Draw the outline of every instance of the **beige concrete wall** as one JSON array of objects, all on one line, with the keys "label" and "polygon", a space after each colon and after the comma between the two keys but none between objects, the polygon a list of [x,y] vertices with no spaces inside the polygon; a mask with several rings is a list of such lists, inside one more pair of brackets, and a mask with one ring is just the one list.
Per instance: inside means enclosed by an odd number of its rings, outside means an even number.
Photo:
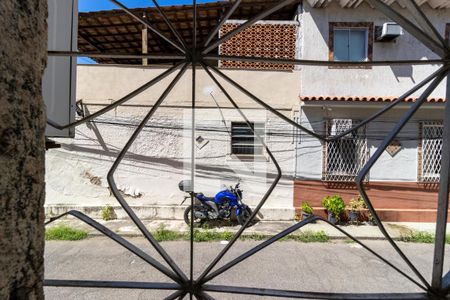
[{"label": "beige concrete wall", "polygon": [[[80,65],[77,70],[77,99],[82,99],[86,103],[110,104],[110,98],[116,100],[165,71],[168,67],[147,67],[147,68],[128,66]],[[300,75],[298,71],[222,70],[225,74],[275,108],[289,110],[298,105],[298,93],[300,86]],[[197,70],[197,103],[198,107],[215,105],[210,96],[211,91],[215,96],[221,106],[230,107],[229,103],[204,70]],[[164,105],[185,106],[191,106],[191,71],[189,68],[180,81],[167,98]],[[169,75],[169,77],[135,98],[130,103],[136,105],[150,105],[156,101],[175,74]],[[221,83],[234,99],[244,108],[254,107],[259,108],[253,101],[226,82],[220,79]]]}]

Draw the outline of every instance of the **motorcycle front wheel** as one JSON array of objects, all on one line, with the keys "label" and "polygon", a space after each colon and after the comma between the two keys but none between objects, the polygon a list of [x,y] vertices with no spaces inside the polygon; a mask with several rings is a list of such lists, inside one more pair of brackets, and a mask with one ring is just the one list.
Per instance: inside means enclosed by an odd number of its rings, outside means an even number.
[{"label": "motorcycle front wheel", "polygon": [[[189,206],[185,209],[184,214],[184,218],[185,222],[189,227],[191,224],[191,206]],[[204,220],[200,218],[195,217],[195,212],[194,214],[194,218],[193,223],[194,221],[194,227],[196,227],[201,226]],[[194,204],[194,211],[196,210],[196,206]]]},{"label": "motorcycle front wheel", "polygon": [[240,213],[237,217],[237,218],[239,225],[244,225],[247,220],[248,220],[252,213],[252,211],[249,206],[244,206],[246,207],[242,209]]}]

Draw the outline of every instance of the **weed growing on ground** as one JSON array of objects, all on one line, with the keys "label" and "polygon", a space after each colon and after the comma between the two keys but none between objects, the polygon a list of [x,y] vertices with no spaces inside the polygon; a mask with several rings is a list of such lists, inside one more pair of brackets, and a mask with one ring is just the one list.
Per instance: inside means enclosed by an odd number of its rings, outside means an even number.
[{"label": "weed growing on ground", "polygon": [[171,230],[165,228],[164,224],[161,224],[157,229],[157,230],[152,233],[152,234],[156,240],[160,242],[163,241],[173,241],[181,239],[183,239],[183,234],[179,232]]},{"label": "weed growing on ground", "polygon": [[117,219],[117,217],[113,207],[112,208],[109,204],[102,208],[101,212],[101,216],[103,220],[107,221]]},{"label": "weed growing on ground", "polygon": [[[419,231],[412,231],[408,234],[402,234],[400,237],[400,241],[414,243],[434,243],[435,238],[433,234],[427,232]],[[449,242],[449,238],[447,235],[446,242]]]},{"label": "weed growing on ground", "polygon": [[88,237],[88,232],[87,232],[83,230],[75,229],[69,226],[62,224],[61,225],[57,225],[53,227],[46,229],[45,236],[45,240],[58,240],[71,241],[80,240],[84,239]]}]

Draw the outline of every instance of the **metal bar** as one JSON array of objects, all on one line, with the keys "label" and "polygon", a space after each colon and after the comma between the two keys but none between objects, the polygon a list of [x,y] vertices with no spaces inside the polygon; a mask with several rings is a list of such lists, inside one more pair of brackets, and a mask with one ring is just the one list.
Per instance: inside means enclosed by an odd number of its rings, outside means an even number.
[{"label": "metal bar", "polygon": [[179,285],[174,283],[144,282],[118,281],[106,281],[84,280],[66,280],[48,279],[44,281],[44,286],[63,287],[69,287],[92,288],[101,288],[124,289],[143,289],[166,290],[175,290],[183,288]]},{"label": "metal bar", "polygon": [[434,256],[432,274],[432,288],[436,290],[440,290],[443,288],[442,281],[443,267],[445,255],[447,218],[448,218],[449,184],[450,176],[449,178],[450,166],[450,75],[447,75],[446,100],[447,99],[445,107],[444,120],[443,137],[442,152],[439,190],[438,195],[438,204],[436,224]]},{"label": "metal bar", "polygon": [[272,161],[277,171],[277,175],[269,188],[264,195],[259,203],[253,211],[249,218],[246,221],[240,228],[229,242],[208,266],[200,276],[196,281],[201,284],[204,283],[204,279],[215,266],[223,257],[239,238],[250,222],[252,222],[268,198],[271,194],[278,183],[282,176],[282,171],[277,161],[268,147],[265,142],[255,130],[254,127],[236,103],[228,93],[213,75],[209,70],[206,64],[202,63],[202,66],[214,82],[221,90],[233,106],[239,113],[244,120],[255,135],[259,143],[263,145],[268,155]]},{"label": "metal bar", "polygon": [[381,232],[389,242],[394,249],[401,257],[409,267],[429,290],[431,287],[422,275],[388,234],[370,201],[363,184],[365,177],[387,147],[406,124],[408,121],[426,100],[427,98],[440,83],[446,75],[447,70],[437,76],[435,80],[430,84],[420,97],[418,101],[413,104],[410,108],[403,116],[380,145],[364,167],[360,171],[356,179],[356,185],[368,208],[375,220]]},{"label": "metal bar", "polygon": [[229,77],[215,67],[208,64],[204,63],[208,69],[212,69],[216,73],[227,81],[256,102],[260,105],[291,125],[298,128],[312,136],[317,138],[323,141],[326,139],[324,137],[308,129],[292,120],[285,116],[281,113],[274,109],[269,105],[264,102],[240,85],[234,81]]},{"label": "metal bar", "polygon": [[425,291],[428,289],[422,285],[404,272],[391,263],[386,259],[377,253],[369,247],[339,227],[325,219],[318,216],[312,216],[286,229],[274,236],[239,256],[208,275],[205,277],[204,282],[208,282],[251,256],[255,254],[279,240],[288,235],[296,231],[306,225],[312,222],[319,220],[327,223],[357,243],[372,254],[395,270],[409,280]]},{"label": "metal bar", "polygon": [[114,53],[107,53],[89,52],[67,51],[47,51],[48,56],[53,56],[60,57],[58,56],[67,57],[67,56],[74,57],[82,57],[105,58],[110,58],[133,59],[141,59],[146,58],[156,60],[184,60],[186,56],[166,54],[168,55],[162,54],[155,55],[153,54],[136,54]]},{"label": "metal bar", "polygon": [[220,29],[223,25],[231,16],[238,7],[240,4],[242,0],[238,0],[234,2],[234,3],[229,9],[224,16],[218,23],[214,29],[210,32],[203,46],[205,48],[206,48],[214,37],[219,31]]},{"label": "metal bar", "polygon": [[182,299],[187,293],[187,292],[183,290],[179,290],[170,295],[164,298],[165,300],[169,300]]},{"label": "metal bar", "polygon": [[[195,127],[196,123],[195,119],[196,115],[195,113],[196,107],[196,61],[193,61],[192,66],[192,85],[191,90],[192,94],[191,97],[192,101],[191,106],[191,114],[192,112],[191,121],[191,179],[192,187],[194,190],[195,184]],[[190,193],[191,203],[191,212],[190,229],[190,286],[193,287],[194,285],[194,218],[194,203],[195,197],[193,191]],[[192,52],[194,59],[196,56],[197,46],[197,7],[196,0],[193,0],[193,41]],[[189,294],[190,299],[193,300],[193,294],[192,289]]]},{"label": "metal bar", "polygon": [[174,42],[158,30],[151,25],[148,21],[141,17],[133,13],[133,12],[120,2],[116,0],[108,0],[113,3],[119,7],[123,10],[129,15],[136,20],[146,26],[152,31],[159,36],[164,40],[173,46],[184,54],[187,52],[183,49],[183,47]]},{"label": "metal bar", "polygon": [[204,291],[200,291],[196,293],[196,298],[200,300],[215,300],[215,298],[214,298],[205,292]]},{"label": "metal bar", "polygon": [[432,80],[438,75],[444,71],[449,69],[450,66],[443,66],[411,89],[401,96],[398,99],[387,105],[381,110],[375,113],[368,118],[354,126],[354,127],[349,129],[338,135],[330,137],[325,140],[329,141],[333,141],[345,136],[348,134],[353,132],[379,117],[389,110],[393,108],[402,102],[408,97],[414,93],[418,91]]},{"label": "metal bar", "polygon": [[155,268],[176,282],[181,283],[180,279],[176,274],[134,245],[116,233],[112,231],[103,225],[97,222],[86,215],[76,210],[72,210],[63,214],[53,218],[46,222],[45,225],[49,224],[67,215],[70,215],[77,218],[92,227],[119,244],[148,263]]},{"label": "metal bar", "polygon": [[156,0],[152,0],[152,1],[156,8],[158,12],[162,17],[164,21],[183,47],[186,52],[188,48],[184,40],[179,33],[174,27],[172,23],[168,18],[164,11],[163,11],[159,5]]},{"label": "metal bar", "polygon": [[432,51],[439,55],[439,57],[446,57],[447,53],[446,48],[438,44],[435,40],[431,38],[419,28],[414,24],[407,19],[402,15],[388,5],[379,0],[366,0],[373,6],[388,17],[397,23]]},{"label": "metal bar", "polygon": [[366,293],[327,293],[303,291],[281,290],[277,289],[255,288],[233,286],[215,285],[204,285],[202,290],[207,291],[222,293],[246,295],[253,295],[274,297],[306,299],[326,299],[349,300],[367,300],[386,299],[393,300],[408,299],[412,300],[425,299],[429,299],[428,293],[372,293],[374,294]]},{"label": "metal bar", "polygon": [[445,49],[449,50],[447,45],[444,39],[430,21],[429,19],[415,1],[404,1],[403,3],[406,7],[411,13],[418,24],[425,32],[428,36],[436,41],[436,42],[441,44]]},{"label": "metal bar", "polygon": [[203,55],[208,53],[217,47],[221,44],[230,39],[237,34],[241,32],[255,23],[264,18],[277,11],[287,5],[297,0],[285,0],[281,1],[270,8],[260,13],[254,17],[250,19],[240,26],[214,42],[209,46],[205,48],[202,52]]},{"label": "metal bar", "polygon": [[185,66],[185,62],[179,62],[174,66],[169,69],[156,77],[120,99],[98,111],[82,119],[65,125],[61,125],[49,119],[46,121],[49,125],[57,129],[62,130],[68,128],[77,126],[89,121],[107,112],[124,103],[143,92],[152,86],[165,78],[179,68],[184,64]]},{"label": "metal bar", "polygon": [[120,204],[145,237],[172,269],[184,282],[188,281],[187,277],[161,246],[154,238],[152,235],[130,207],[123,197],[118,189],[114,178],[114,174],[118,166],[139,134],[158,108],[163,102],[167,96],[185,72],[187,68],[188,64],[185,64],[177,75],[172,81],[141,122],[123,148],[117,157],[107,175],[107,180],[113,194]]},{"label": "metal bar", "polygon": [[450,62],[450,59],[417,60],[396,60],[392,61],[388,60],[384,61],[364,61],[360,62],[354,61],[331,61],[313,60],[297,59],[275,58],[269,58],[249,56],[216,55],[212,54],[210,54],[203,56],[203,60],[211,60],[216,61],[220,60],[229,61],[260,62],[266,63],[281,64],[287,64],[309,66],[380,66],[403,65],[430,65],[445,64]]},{"label": "metal bar", "polygon": [[422,88],[439,74],[446,70],[450,68],[450,66],[445,66],[440,69],[436,71],[403,95],[396,100],[385,107],[381,110],[362,122],[361,122],[354,127],[336,136],[330,137],[325,136],[327,135],[320,135],[307,129],[294,121],[288,118],[271,107],[242,87],[216,68],[212,66],[205,63],[207,66],[217,73],[227,81],[232,84],[240,90],[245,94],[270,111],[285,121],[289,123],[293,126],[323,141],[333,141],[338,139],[356,130],[382,115],[387,111],[392,108],[396,106],[409,96]]}]

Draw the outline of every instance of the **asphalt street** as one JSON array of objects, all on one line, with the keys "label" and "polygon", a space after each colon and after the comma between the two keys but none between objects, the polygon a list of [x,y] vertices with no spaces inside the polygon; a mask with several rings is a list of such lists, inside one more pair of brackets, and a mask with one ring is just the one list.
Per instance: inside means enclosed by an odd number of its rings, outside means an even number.
[{"label": "asphalt street", "polygon": [[[343,241],[336,241],[328,243],[304,243],[289,241],[284,241],[273,244],[245,261],[212,280],[211,284],[323,292],[353,292],[358,293],[377,292],[422,292],[420,288],[357,244]],[[49,241],[46,245],[45,279],[111,280],[124,281],[171,282],[171,280],[133,254],[110,240],[102,237],[95,237],[80,241]],[[170,291],[105,289],[87,288],[45,287],[46,299],[108,299],[162,299],[170,294]],[[425,244],[399,243],[400,247],[426,279],[430,282],[432,266],[433,245]],[[200,274],[225,245],[219,242],[195,243],[194,270],[194,278]],[[167,252],[186,274],[189,274],[189,243],[182,241],[161,243]],[[405,265],[399,256],[386,241],[366,241],[365,243],[415,279],[413,272]],[[223,264],[260,243],[255,241],[238,241],[218,265]],[[147,241],[137,237],[128,239],[154,257],[163,262]],[[259,297],[213,293],[209,294],[217,299],[255,299]],[[450,270],[450,258],[445,263],[444,272]],[[450,248],[445,252],[450,255]]]}]

